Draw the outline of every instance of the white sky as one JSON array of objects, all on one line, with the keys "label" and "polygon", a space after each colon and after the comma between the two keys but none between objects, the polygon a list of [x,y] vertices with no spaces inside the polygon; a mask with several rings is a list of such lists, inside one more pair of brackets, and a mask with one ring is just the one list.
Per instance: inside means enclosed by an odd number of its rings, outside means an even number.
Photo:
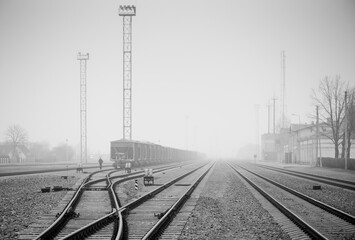
[{"label": "white sky", "polygon": [[[255,104],[260,104],[260,134],[267,131],[267,105],[274,92],[279,99],[281,81],[280,54],[283,49],[286,54],[286,77],[287,111],[292,122],[297,123],[299,118],[290,114],[299,114],[302,122],[309,121],[307,117],[314,109],[310,96],[312,88],[317,88],[319,82],[324,76],[340,74],[343,80],[355,86],[355,0],[333,0],[259,0],[204,0],[186,1],[146,0],[136,1],[137,15],[133,19],[133,139],[149,141],[172,147],[195,149],[210,154],[235,155],[240,147],[248,143],[255,143],[256,122],[255,117]],[[122,17],[118,16],[119,1],[79,0],[0,0],[0,140],[9,125],[18,124],[27,130],[31,142],[47,140],[54,146],[68,139],[70,145],[80,145],[79,62],[76,58],[78,52],[89,53],[87,77],[87,106],[88,150],[93,153],[109,153],[109,141],[122,139]]]}]

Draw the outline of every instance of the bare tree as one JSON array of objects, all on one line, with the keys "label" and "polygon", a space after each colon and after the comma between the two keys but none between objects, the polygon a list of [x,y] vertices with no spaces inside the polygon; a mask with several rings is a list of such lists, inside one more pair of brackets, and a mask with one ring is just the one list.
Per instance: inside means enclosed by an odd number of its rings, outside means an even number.
[{"label": "bare tree", "polygon": [[320,114],[319,114],[321,121],[329,127],[330,131],[328,132],[322,132],[322,135],[330,139],[334,144],[335,155],[333,156],[337,159],[339,156],[339,146],[342,142],[343,136],[343,130],[341,129],[344,119],[345,106],[344,101],[344,92],[346,88],[345,82],[341,80],[339,74],[335,78],[331,78],[327,76],[321,80],[318,89],[318,94],[313,88],[313,93],[312,97],[315,102],[315,104],[320,106]]},{"label": "bare tree", "polygon": [[23,145],[26,144],[28,137],[27,132],[21,126],[17,125],[10,125],[5,133],[5,139],[13,148],[13,153],[14,155],[17,159],[18,161],[18,157],[19,157],[16,150],[19,145]]},{"label": "bare tree", "polygon": [[[355,89],[352,89],[352,90],[348,92],[347,103],[348,107],[346,108],[348,109],[347,114],[347,129],[345,129],[345,132],[342,145],[342,158],[344,158],[346,153],[346,155],[349,160],[350,156],[351,143],[351,139],[355,134]],[[347,139],[347,149],[345,154],[345,152],[345,139]],[[345,134],[347,134],[347,138],[345,138]]]}]

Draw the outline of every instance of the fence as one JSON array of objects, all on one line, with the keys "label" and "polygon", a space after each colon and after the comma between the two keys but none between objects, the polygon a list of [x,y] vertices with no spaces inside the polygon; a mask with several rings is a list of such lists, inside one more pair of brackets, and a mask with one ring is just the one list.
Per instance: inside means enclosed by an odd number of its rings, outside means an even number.
[{"label": "fence", "polygon": [[[326,158],[322,158],[322,163],[323,167],[334,168],[339,168],[344,169],[345,167],[345,159]],[[355,170],[355,159],[348,159],[347,166],[349,170]]]},{"label": "fence", "polygon": [[10,160],[8,156],[0,156],[0,164],[6,164],[10,163]]}]

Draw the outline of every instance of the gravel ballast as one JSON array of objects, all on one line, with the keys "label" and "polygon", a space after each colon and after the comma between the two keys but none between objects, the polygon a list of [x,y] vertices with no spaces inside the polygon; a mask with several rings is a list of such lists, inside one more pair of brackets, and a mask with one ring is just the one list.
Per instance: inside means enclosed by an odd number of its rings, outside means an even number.
[{"label": "gravel ballast", "polygon": [[[355,192],[338,187],[333,186],[323,183],[289,175],[258,167],[251,164],[245,165],[247,168],[268,178],[313,198],[317,200],[355,216]],[[313,185],[317,185],[321,186],[321,190],[313,190]]]},{"label": "gravel ballast", "polygon": [[[200,194],[196,207],[192,212],[179,239],[290,239],[270,214],[262,206],[245,185],[243,180],[237,175],[223,162],[217,162]],[[60,174],[50,173],[52,174],[31,175],[0,178],[0,239],[18,239],[18,232],[35,222],[42,215],[48,213],[55,208],[67,193],[66,191],[42,193],[41,188],[47,186],[62,186],[66,188],[70,188],[81,179],[83,175],[73,173],[68,180],[61,178]],[[297,179],[285,177],[281,174],[274,174],[270,171],[266,171],[275,179],[286,185],[293,185],[302,192],[310,192],[316,195],[327,193],[327,196],[321,196],[322,199],[328,199],[330,205],[335,206],[347,202],[347,206],[344,210],[353,214],[353,197],[353,193],[348,191],[340,192],[322,185],[322,191],[311,191],[309,185],[304,187],[305,181]],[[143,190],[153,188],[153,186],[145,187],[140,178],[138,193],[134,188],[134,181],[124,183],[121,190],[125,194],[121,201],[126,202],[138,197],[139,190],[143,194]],[[156,176],[157,183],[161,180],[171,175],[169,171]],[[350,199],[345,196],[349,195]]]},{"label": "gravel ballast", "polygon": [[266,211],[245,186],[240,179],[225,163],[217,162],[216,166],[200,196],[196,206],[184,228],[180,239],[290,239],[288,235],[284,233],[280,226],[275,221],[271,215]]},{"label": "gravel ballast", "polygon": [[319,167],[307,165],[291,164],[280,163],[274,162],[262,162],[259,164],[263,165],[275,167],[283,169],[288,170],[294,171],[302,173],[306,173],[314,175],[339,179],[355,182],[355,171],[353,170],[346,170],[337,168],[333,168]]},{"label": "gravel ballast", "polygon": [[43,193],[41,192],[41,188],[47,186],[53,187],[54,186],[61,186],[65,188],[69,188],[76,183],[79,179],[78,177],[70,176],[67,180],[58,175],[29,175],[25,176],[11,177],[0,178],[0,239],[18,239],[18,232],[32,224],[40,216],[49,212],[52,208],[56,207],[68,191],[63,191]]}]

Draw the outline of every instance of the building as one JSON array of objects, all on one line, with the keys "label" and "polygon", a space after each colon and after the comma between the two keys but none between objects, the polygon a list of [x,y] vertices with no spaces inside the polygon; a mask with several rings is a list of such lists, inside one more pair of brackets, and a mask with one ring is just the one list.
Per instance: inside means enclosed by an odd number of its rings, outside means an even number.
[{"label": "building", "polygon": [[[285,163],[307,164],[312,165],[316,165],[317,150],[318,150],[318,157],[327,157],[334,158],[335,153],[333,141],[324,135],[330,135],[331,130],[327,124],[323,123],[319,123],[319,141],[320,143],[317,149],[317,131],[316,126],[313,122],[312,124],[291,124],[289,128],[280,129],[280,133],[276,134],[266,134],[262,135],[262,152],[263,160],[268,161],[275,161]],[[351,139],[351,143],[350,155],[354,157],[355,151],[355,139]],[[340,150],[341,146],[339,146],[339,151]]]},{"label": "building", "polygon": [[24,163],[29,157],[30,153],[27,147],[23,145],[21,145],[17,146],[15,150],[13,146],[8,144],[4,144],[0,145],[0,164],[22,163]]},{"label": "building", "polygon": [[262,137],[262,148],[261,153],[262,155],[262,159],[266,161],[288,162],[289,162],[288,158],[289,160],[288,152],[284,152],[284,146],[289,140],[289,132],[288,128],[280,129],[280,133],[274,134],[269,133],[267,134],[263,134]]},{"label": "building", "polygon": [[277,147],[279,144],[279,134],[273,134],[267,133],[269,134],[264,134],[263,133],[261,143],[262,143],[261,150],[262,148],[261,156],[262,154],[262,159],[266,161],[277,161],[277,151],[278,153]]}]

